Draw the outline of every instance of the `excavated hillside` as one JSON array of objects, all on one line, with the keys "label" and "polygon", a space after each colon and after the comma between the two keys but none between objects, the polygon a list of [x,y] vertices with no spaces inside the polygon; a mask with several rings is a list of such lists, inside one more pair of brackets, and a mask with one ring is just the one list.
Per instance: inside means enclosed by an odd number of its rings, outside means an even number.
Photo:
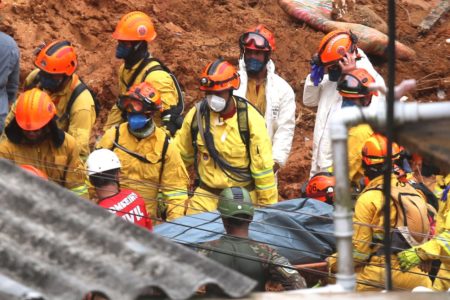
[{"label": "excavated hillside", "polygon": [[[3,0],[0,5],[0,29],[12,35],[18,43],[21,50],[21,79],[33,69],[33,51],[41,42],[56,39],[66,39],[74,42],[79,56],[79,74],[94,90],[104,106],[96,127],[100,128],[117,96],[117,70],[120,63],[114,56],[116,43],[111,37],[115,25],[122,15],[133,10],[142,10],[153,18],[158,35],[151,45],[152,54],[166,63],[178,77],[184,88],[189,108],[201,95],[198,89],[198,76],[203,66],[219,55],[236,63],[239,54],[238,39],[243,30],[259,23],[264,23],[274,30],[276,37],[277,49],[273,54],[278,73],[290,83],[296,92],[297,113],[300,117],[296,129],[294,144],[288,164],[280,173],[280,194],[284,199],[298,196],[300,183],[305,180],[309,171],[311,143],[315,112],[302,106],[303,81],[309,71],[309,61],[323,35],[287,15],[274,0],[168,0],[164,1],[150,0],[145,1],[131,0],[86,0],[70,1],[48,0]],[[407,78],[415,78],[423,81],[423,89],[410,97],[428,101],[438,100],[436,93],[437,82],[425,80],[448,77],[450,73],[449,53],[450,47],[445,41],[450,35],[450,25],[443,19],[425,36],[418,35],[417,26],[438,0],[398,0],[397,16],[399,40],[414,49],[418,54],[415,60],[407,62],[397,62],[397,81]],[[358,6],[376,14],[386,20],[386,5],[377,0],[357,0]],[[382,75],[386,75],[386,64],[384,58],[373,58]],[[102,134],[98,128],[95,135]]]}]

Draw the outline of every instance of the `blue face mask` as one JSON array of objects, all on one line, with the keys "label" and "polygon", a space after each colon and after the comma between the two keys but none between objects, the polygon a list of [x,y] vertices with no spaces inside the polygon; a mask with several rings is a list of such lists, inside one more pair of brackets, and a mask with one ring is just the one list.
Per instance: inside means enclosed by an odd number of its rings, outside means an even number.
[{"label": "blue face mask", "polygon": [[343,108],[346,107],[357,106],[356,102],[352,100],[344,99],[343,99],[341,107]]},{"label": "blue face mask", "polygon": [[128,114],[127,118],[128,120],[128,125],[131,130],[135,131],[143,128],[146,126],[150,119],[145,115],[143,114],[138,114],[134,113],[132,114]]},{"label": "blue face mask", "polygon": [[254,58],[248,58],[250,59],[245,59],[246,69],[248,73],[252,74],[256,74],[260,72],[263,68],[265,65],[265,63],[258,60]]},{"label": "blue face mask", "polygon": [[339,79],[341,75],[342,71],[340,67],[331,67],[333,68],[329,68],[328,72],[329,78],[329,80],[333,82],[337,82]]},{"label": "blue face mask", "polygon": [[125,43],[119,42],[117,47],[116,50],[116,58],[121,59],[125,59],[130,55],[132,51],[132,47],[128,47]]},{"label": "blue face mask", "polygon": [[41,74],[39,79],[40,85],[41,88],[50,92],[56,92],[60,90],[62,82],[64,81],[64,78],[60,79],[57,80],[49,76],[48,76]]}]

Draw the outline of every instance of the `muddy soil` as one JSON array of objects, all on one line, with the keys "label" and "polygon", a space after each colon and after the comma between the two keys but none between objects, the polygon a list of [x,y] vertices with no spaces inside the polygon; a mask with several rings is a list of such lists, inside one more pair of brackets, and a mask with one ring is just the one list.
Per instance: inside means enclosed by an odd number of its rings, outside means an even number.
[{"label": "muddy soil", "polygon": [[[113,104],[117,96],[117,70],[120,63],[114,56],[116,42],[110,37],[115,25],[122,15],[133,10],[142,10],[153,18],[158,35],[151,45],[152,54],[167,64],[178,77],[184,88],[189,108],[201,95],[196,82],[202,67],[220,55],[236,63],[239,55],[238,39],[243,30],[262,22],[275,31],[277,48],[273,55],[278,73],[290,83],[296,92],[297,114],[301,116],[296,128],[293,148],[288,164],[280,173],[280,196],[285,199],[298,196],[301,182],[305,180],[309,171],[312,134],[314,125],[315,111],[302,106],[303,80],[309,72],[309,59],[316,49],[323,34],[288,16],[274,0],[168,0],[164,1],[152,0],[86,0],[70,1],[48,0],[3,0],[0,9],[0,29],[12,35],[21,47],[21,79],[33,69],[33,51],[41,42],[56,39],[66,39],[74,42],[79,56],[79,74],[96,92],[104,108],[97,122],[97,128],[101,128],[108,110]],[[416,0],[398,1],[397,12],[398,39],[419,53],[414,61],[397,63],[397,81],[407,78],[417,78],[423,89],[410,97],[426,101],[436,101],[436,82],[424,80],[448,77],[450,73],[450,45],[444,42],[450,35],[449,17],[443,19],[425,37],[417,34],[417,27],[436,1]],[[386,6],[377,0],[359,0],[357,5],[386,20]],[[378,70],[386,77],[386,61],[382,58],[373,58]]]}]

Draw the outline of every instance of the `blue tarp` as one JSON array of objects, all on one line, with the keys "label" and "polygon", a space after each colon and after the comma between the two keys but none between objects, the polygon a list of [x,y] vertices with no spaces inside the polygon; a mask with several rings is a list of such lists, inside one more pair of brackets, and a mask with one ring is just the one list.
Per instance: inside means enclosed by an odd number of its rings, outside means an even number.
[{"label": "blue tarp", "polygon": [[[332,217],[333,207],[325,203],[312,199],[301,198],[281,202],[273,205],[269,208],[256,209],[254,219],[250,227],[250,238],[267,244],[275,248],[293,264],[309,263],[322,261],[335,251],[335,240],[333,235],[334,229]],[[225,233],[218,210],[184,217],[177,219],[172,222],[159,225],[155,227],[154,232],[180,243],[189,244],[194,244],[217,239]]]}]

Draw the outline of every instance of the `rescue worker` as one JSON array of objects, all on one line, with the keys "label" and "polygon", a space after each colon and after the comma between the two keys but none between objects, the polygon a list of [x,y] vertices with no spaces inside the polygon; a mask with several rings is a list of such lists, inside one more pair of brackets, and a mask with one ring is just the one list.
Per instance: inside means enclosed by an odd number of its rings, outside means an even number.
[{"label": "rescue worker", "polygon": [[271,54],[275,49],[275,39],[273,33],[263,25],[259,25],[254,28],[250,29],[242,35],[239,40],[239,44],[241,52],[239,62],[239,72],[241,84],[234,94],[246,99],[256,106],[265,118],[269,136],[272,142],[272,148],[274,163],[274,172],[277,173],[278,169],[286,164],[291,149],[295,126],[295,114],[296,108],[294,91],[288,83],[275,72],[275,65],[271,58]]},{"label": "rescue worker", "polygon": [[16,113],[5,129],[5,136],[0,143],[0,157],[4,158],[19,164],[29,164],[41,170],[48,176],[49,180],[53,181],[60,185],[69,189],[77,195],[88,199],[87,187],[85,183],[86,177],[83,163],[80,158],[78,145],[72,136],[58,128],[57,123],[56,108],[49,95],[37,88],[33,88],[22,93],[16,102]]},{"label": "rescue worker", "polygon": [[91,153],[88,158],[86,163],[90,183],[94,186],[98,201],[99,206],[103,207],[119,217],[129,222],[145,228],[152,231],[152,222],[147,212],[144,200],[137,192],[127,189],[120,188],[119,177],[121,166],[120,160],[114,152],[108,149],[99,149]]},{"label": "rescue worker", "polygon": [[[146,81],[135,85],[125,94],[119,98],[118,107],[126,114],[128,122],[110,128],[96,145],[96,149],[103,148],[113,150],[119,158],[122,164],[121,174],[122,174],[121,186],[139,193],[144,198],[148,214],[152,216],[163,216],[166,212],[168,221],[184,215],[185,200],[187,200],[188,175],[178,150],[174,144],[169,142],[169,138],[163,130],[155,125],[153,118],[154,114],[162,109],[162,103],[159,92]],[[162,193],[163,201],[167,206],[167,210],[157,212],[157,197],[160,189]]]},{"label": "rescue worker", "polygon": [[[369,90],[369,86],[375,82],[375,80],[366,69],[354,69],[342,75],[337,84],[337,89],[339,94],[342,98],[342,103],[345,103],[345,106],[351,106],[368,107],[372,102],[374,97],[377,97],[378,92]],[[362,161],[361,150],[364,143],[373,133],[372,128],[367,124],[360,124],[349,129],[348,134],[348,151],[349,173],[349,178],[355,186],[360,186],[360,181],[364,176],[364,172],[362,168]]]},{"label": "rescue worker", "polygon": [[205,98],[198,102],[188,113],[182,126],[175,139],[186,166],[194,165],[199,183],[190,201],[189,208],[186,214],[193,214],[217,209],[217,197],[224,188],[235,186],[246,187],[250,192],[253,203],[260,205],[269,205],[277,202],[278,196],[277,188],[273,171],[273,163],[270,139],[265,128],[264,119],[258,111],[243,98],[232,95],[232,91],[237,89],[240,83],[239,76],[235,68],[229,62],[218,59],[204,67],[200,82],[200,89],[206,93]]},{"label": "rescue worker", "polygon": [[257,284],[254,291],[265,291],[267,285],[281,284],[284,290],[289,290],[306,288],[306,283],[303,277],[294,268],[285,257],[279,255],[277,251],[269,246],[249,239],[249,226],[253,219],[254,209],[248,191],[242,187],[231,187],[223,190],[220,194],[218,207],[225,230],[227,233],[217,240],[199,244],[198,251],[204,255],[234,270],[255,280]]},{"label": "rescue worker", "polygon": [[[156,125],[160,127],[164,126],[172,136],[181,127],[182,121],[181,113],[184,111],[184,104],[183,95],[179,85],[174,75],[158,60],[152,57],[148,48],[148,43],[154,40],[156,36],[156,32],[152,21],[149,16],[142,12],[138,11],[133,11],[123,16],[118,23],[112,36],[118,42],[116,50],[116,58],[124,60],[124,64],[119,68],[119,91],[120,95],[124,94],[134,85],[145,81],[151,84],[161,95],[162,109],[154,115],[154,121]],[[115,104],[108,116],[104,129],[105,131],[115,125],[125,122],[126,116],[123,116],[121,111]]]},{"label": "rescue worker", "polygon": [[10,105],[16,100],[17,93],[19,85],[20,67],[19,69],[20,61],[20,52],[16,42],[12,37],[5,33],[0,31],[0,133],[3,132],[6,117],[8,113]]},{"label": "rescue worker", "polygon": [[[335,114],[341,107],[345,107],[349,102],[343,100],[337,90],[337,82],[342,74],[347,73],[355,68],[355,59],[356,61],[356,68],[366,69],[374,79],[376,83],[384,86],[384,80],[374,69],[367,57],[361,49],[357,48],[357,37],[350,32],[337,30],[329,33],[323,38],[316,53],[311,61],[311,73],[307,76],[304,87],[303,96],[303,102],[306,107],[314,107],[318,106],[314,130],[312,159],[310,177],[319,172],[325,171],[329,171],[333,164],[330,133],[330,122]],[[372,102],[384,101],[384,96],[374,96]]]},{"label": "rescue worker", "polygon": [[[75,138],[75,140],[78,145],[83,161],[90,154],[89,141],[96,118],[96,109],[93,97],[86,85],[83,83],[75,72],[78,65],[75,49],[69,41],[55,41],[39,49],[34,63],[37,68],[30,73],[25,80],[25,89],[29,89],[34,87],[38,87],[46,92],[51,98],[56,107],[57,123],[58,127]],[[7,117],[6,125],[13,119],[17,108],[14,104],[10,112]]]},{"label": "rescue worker", "polygon": [[334,201],[334,196],[335,178],[332,173],[326,172],[319,172],[312,177],[308,182],[306,186],[304,191],[303,196],[304,197],[315,199],[328,204],[333,205]]},{"label": "rescue worker", "polygon": [[[382,245],[385,233],[383,227],[383,214],[384,198],[382,189],[384,166],[387,153],[387,138],[376,133],[365,142],[362,151],[364,172],[370,181],[358,198],[356,203],[353,221],[354,225],[353,244],[354,248],[353,255],[356,266],[360,268],[357,274],[357,291],[378,289],[370,284],[383,286],[385,273],[384,264],[385,260]],[[418,286],[431,287],[431,282],[427,275],[417,267],[412,268],[410,273],[401,272],[397,253],[410,247],[408,242],[413,241],[420,243],[425,241],[429,230],[429,225],[425,200],[413,187],[406,183],[400,183],[393,173],[391,179],[391,197],[390,201],[391,211],[391,231],[393,252],[392,259],[392,277],[394,289],[412,289]],[[394,155],[393,160],[397,159]]]}]

